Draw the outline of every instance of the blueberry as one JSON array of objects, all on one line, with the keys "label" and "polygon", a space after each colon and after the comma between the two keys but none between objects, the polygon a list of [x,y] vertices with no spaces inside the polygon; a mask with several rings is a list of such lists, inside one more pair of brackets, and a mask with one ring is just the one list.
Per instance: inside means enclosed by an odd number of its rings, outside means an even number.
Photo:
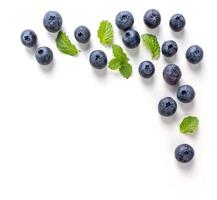
[{"label": "blueberry", "polygon": [[167,57],[171,57],[176,54],[178,50],[178,46],[176,42],[172,40],[167,40],[169,41],[165,41],[162,46],[162,51],[163,55]]},{"label": "blueberry", "polygon": [[180,14],[176,14],[172,16],[170,20],[169,24],[172,30],[176,32],[180,32],[184,27],[186,23],[184,16]]},{"label": "blueberry", "polygon": [[145,78],[149,78],[154,74],[155,70],[155,68],[152,62],[148,61],[144,61],[140,64],[139,69],[139,73],[141,77]]},{"label": "blueberry", "polygon": [[192,160],[194,156],[194,150],[190,145],[186,144],[180,144],[182,145],[178,145],[175,150],[175,157],[178,161],[182,163],[186,163]]},{"label": "blueberry", "polygon": [[177,108],[177,104],[176,102],[173,98],[169,97],[164,97],[166,98],[161,99],[158,105],[158,110],[160,115],[167,117],[171,116],[176,112]]},{"label": "blueberry", "polygon": [[85,26],[80,26],[76,28],[74,32],[74,35],[77,41],[81,43],[87,43],[89,40],[91,35],[89,29]]},{"label": "blueberry", "polygon": [[138,32],[134,30],[130,29],[131,30],[127,30],[124,34],[122,38],[122,40],[126,47],[130,48],[131,49],[136,48],[140,43],[140,36]]},{"label": "blueberry", "polygon": [[96,51],[93,51],[90,55],[89,59],[90,63],[94,68],[98,69],[102,69],[106,67],[107,63],[107,57],[105,53],[103,51],[99,50],[94,50]]},{"label": "blueberry", "polygon": [[28,30],[24,30],[21,34],[21,42],[22,42],[24,46],[28,47],[32,47],[36,45],[37,41],[37,36],[35,32],[33,30],[27,29]]},{"label": "blueberry", "polygon": [[157,10],[153,9],[149,9],[145,14],[143,19],[145,24],[150,28],[152,29],[158,27],[161,22],[161,16],[159,12]]},{"label": "blueberry", "polygon": [[60,14],[58,12],[54,11],[48,11],[45,15],[43,19],[43,22],[44,26],[47,30],[48,31],[54,33],[60,31],[62,24],[62,18]]},{"label": "blueberry", "polygon": [[179,87],[178,86],[177,94],[177,98],[183,103],[187,103],[191,102],[194,98],[195,96],[195,92],[193,88],[189,85],[183,85]]},{"label": "blueberry", "polygon": [[200,46],[196,45],[193,45],[187,49],[186,53],[186,57],[189,62],[193,64],[196,64],[200,62],[203,58],[203,50]]},{"label": "blueberry", "polygon": [[122,30],[125,31],[131,28],[134,22],[134,18],[132,14],[128,11],[122,11],[118,13],[115,20],[117,27]]},{"label": "blueberry", "polygon": [[51,49],[47,47],[41,47],[37,49],[35,55],[37,62],[42,65],[47,65],[51,63],[53,59],[53,53]]},{"label": "blueberry", "polygon": [[166,82],[170,85],[176,85],[180,79],[182,75],[180,68],[176,65],[174,64],[170,64],[166,66],[163,71],[163,77]]}]

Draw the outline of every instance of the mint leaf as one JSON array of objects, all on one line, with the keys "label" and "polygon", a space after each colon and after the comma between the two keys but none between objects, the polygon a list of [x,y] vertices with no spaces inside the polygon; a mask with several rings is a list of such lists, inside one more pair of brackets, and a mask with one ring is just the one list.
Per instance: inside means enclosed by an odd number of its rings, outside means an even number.
[{"label": "mint leaf", "polygon": [[110,60],[109,65],[108,65],[111,70],[116,70],[121,68],[122,66],[122,64],[118,58],[113,58],[115,59]]},{"label": "mint leaf", "polygon": [[144,43],[151,52],[152,54],[152,59],[158,59],[160,56],[160,46],[157,40],[157,37],[155,35],[149,34],[144,34],[141,36]]},{"label": "mint leaf", "polygon": [[131,76],[132,72],[132,66],[128,63],[123,63],[121,68],[119,68],[119,70],[123,77],[127,78],[127,79]]},{"label": "mint leaf", "polygon": [[56,39],[56,45],[60,52],[73,56],[77,55],[79,51],[75,46],[76,45],[73,45],[68,37],[65,32],[60,31],[58,34],[57,38]]},{"label": "mint leaf", "polygon": [[109,63],[109,68],[112,70],[119,70],[120,74],[124,77],[128,79],[131,76],[132,72],[132,66],[128,63],[129,59],[125,53],[124,52],[122,48],[118,45],[113,44],[112,46],[113,54],[115,58],[111,59]]},{"label": "mint leaf", "polygon": [[104,45],[108,45],[108,46],[112,45],[113,41],[113,29],[112,24],[108,21],[102,21],[100,24],[98,31],[98,38],[99,38],[101,43]]},{"label": "mint leaf", "polygon": [[180,128],[180,132],[185,134],[192,135],[197,131],[199,123],[199,119],[197,117],[191,116],[187,116],[189,117],[185,117],[182,121],[179,128]]},{"label": "mint leaf", "polygon": [[114,58],[115,57],[119,58],[125,61],[129,61],[129,58],[127,56],[123,51],[123,50],[120,46],[113,44],[112,46]]}]

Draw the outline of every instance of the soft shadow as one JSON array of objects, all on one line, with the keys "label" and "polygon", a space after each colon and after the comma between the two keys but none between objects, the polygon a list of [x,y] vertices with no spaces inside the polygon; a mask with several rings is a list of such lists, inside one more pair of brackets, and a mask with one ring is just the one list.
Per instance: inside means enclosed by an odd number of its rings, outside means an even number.
[{"label": "soft shadow", "polygon": [[160,33],[160,26],[157,27],[153,29],[151,29],[147,27],[147,31],[152,34],[157,35],[161,34]]},{"label": "soft shadow", "polygon": [[119,30],[121,29],[118,29],[118,33],[121,37],[122,38],[125,32],[126,31]]},{"label": "soft shadow", "polygon": [[183,103],[179,102],[179,104],[182,110],[186,111],[184,112],[189,112],[193,110],[194,110],[195,104],[193,100],[192,102],[188,103]]},{"label": "soft shadow", "polygon": [[39,65],[42,71],[46,73],[51,73],[52,72],[54,67],[55,67],[55,63],[53,60],[50,64],[46,65]]},{"label": "soft shadow", "polygon": [[133,49],[126,48],[127,53],[133,57],[138,57],[139,55],[140,50],[139,46]]},{"label": "soft shadow", "polygon": [[92,45],[91,41],[89,41],[89,42],[85,44],[79,43],[78,44],[79,48],[84,51],[86,51],[90,49]]},{"label": "soft shadow", "polygon": [[165,82],[166,87],[170,92],[175,93],[176,93],[178,86],[179,88],[180,83],[179,82],[175,85],[170,85],[166,83]]},{"label": "soft shadow", "polygon": [[160,116],[161,119],[163,123],[167,124],[168,123],[177,123],[178,118],[176,114],[173,115],[169,117]]},{"label": "soft shadow", "polygon": [[38,45],[37,43],[34,47],[30,48],[26,47],[26,52],[30,55],[32,55],[30,56],[34,55],[38,47]]},{"label": "soft shadow", "polygon": [[155,75],[151,76],[153,77],[147,78],[141,78],[143,77],[140,78],[143,84],[149,86],[154,84],[155,80]]},{"label": "soft shadow", "polygon": [[53,40],[56,40],[58,33],[59,32],[55,33],[47,32],[48,36]]},{"label": "soft shadow", "polygon": [[201,62],[197,64],[192,64],[188,62],[186,64],[192,71],[197,72],[198,72],[198,73],[202,71],[203,67],[203,62]]},{"label": "soft shadow", "polygon": [[184,171],[188,171],[192,170],[192,169],[194,165],[194,157],[193,160],[192,160],[188,163],[186,163],[176,162],[178,167],[181,168],[182,172],[184,169]]},{"label": "soft shadow", "polygon": [[171,57],[167,57],[162,55],[163,56],[165,61],[168,63],[176,63],[178,55],[176,53],[175,55]]},{"label": "soft shadow", "polygon": [[104,78],[107,74],[107,69],[106,68],[102,69],[97,69],[93,68],[93,71],[95,75],[99,78]]},{"label": "soft shadow", "polygon": [[172,33],[174,37],[179,38],[177,39],[181,38],[184,38],[185,36],[185,31],[186,33],[185,29],[181,30],[183,31],[177,32],[171,30]]}]

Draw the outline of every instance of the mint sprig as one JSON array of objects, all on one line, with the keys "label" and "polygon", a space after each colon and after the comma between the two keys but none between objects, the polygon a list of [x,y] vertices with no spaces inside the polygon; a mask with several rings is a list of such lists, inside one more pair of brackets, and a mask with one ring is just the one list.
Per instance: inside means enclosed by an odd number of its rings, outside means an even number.
[{"label": "mint sprig", "polygon": [[72,44],[69,38],[66,34],[65,32],[60,31],[58,34],[57,38],[56,39],[56,45],[60,52],[73,56],[77,55],[79,52],[79,51],[74,44]]},{"label": "mint sprig", "polygon": [[199,119],[197,117],[193,116],[187,116],[189,117],[185,117],[180,124],[179,129],[180,127],[180,132],[184,134],[191,135],[193,135],[198,129],[199,123]]},{"label": "mint sprig", "polygon": [[114,57],[109,63],[109,68],[112,70],[119,70],[120,74],[127,79],[131,76],[132,72],[132,65],[128,63],[129,59],[125,53],[124,53],[122,48],[118,45],[113,44],[112,47]]},{"label": "mint sprig", "polygon": [[151,51],[152,55],[152,59],[159,59],[160,55],[160,46],[159,44],[156,36],[151,34],[144,34],[141,36],[144,43],[147,48]]},{"label": "mint sprig", "polygon": [[113,41],[113,29],[112,24],[108,21],[105,20],[101,22],[98,30],[98,38],[100,39],[100,43],[104,45],[108,46],[112,45]]}]

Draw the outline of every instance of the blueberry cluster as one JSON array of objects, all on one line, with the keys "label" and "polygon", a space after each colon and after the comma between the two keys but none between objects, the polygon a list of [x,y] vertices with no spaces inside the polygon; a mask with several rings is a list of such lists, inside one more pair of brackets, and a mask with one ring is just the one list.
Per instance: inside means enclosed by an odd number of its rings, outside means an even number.
[{"label": "blueberry cluster", "polygon": [[[122,40],[125,46],[130,49],[138,47],[140,43],[140,34],[136,30],[132,28],[134,23],[134,18],[131,12],[127,11],[121,11],[116,15],[115,22],[117,26],[123,33]],[[43,25],[48,32],[55,33],[60,31],[62,26],[63,21],[61,15],[55,11],[48,11],[43,18]],[[168,64],[163,70],[163,78],[168,85],[177,86],[182,76],[181,68],[175,64]],[[175,114],[177,109],[177,102],[171,97],[163,97],[158,104],[158,113],[164,117],[169,117]],[[175,156],[177,160],[183,163],[189,162],[194,157],[194,150],[189,144],[180,144],[175,151]],[[89,57],[89,61],[92,66],[97,69],[102,69],[107,66],[108,60],[106,54],[101,50],[93,50]],[[195,92],[192,86],[186,84],[178,87],[176,95],[178,100],[182,103],[191,103],[195,97]],[[143,19],[145,25],[150,29],[155,29],[161,24],[161,16],[158,10],[150,9],[145,12]],[[53,59],[53,51],[48,47],[38,47],[35,53],[35,57],[38,63],[42,65],[47,65],[51,63]],[[185,56],[188,62],[192,64],[198,64],[203,58],[203,49],[197,45],[192,45],[186,50]],[[32,30],[28,29],[21,32],[21,40],[22,44],[29,48],[37,45],[38,39],[36,33]],[[140,76],[145,79],[151,78],[155,72],[155,65],[150,61],[142,61],[138,69]],[[183,30],[186,24],[186,21],[183,15],[179,14],[174,14],[169,21],[169,25],[172,31],[179,32]],[[91,35],[90,31],[87,27],[82,25],[75,29],[74,34],[75,39],[80,43],[85,44],[89,42]],[[161,52],[166,57],[172,57],[178,53],[178,44],[173,40],[167,40],[162,45]]]}]

